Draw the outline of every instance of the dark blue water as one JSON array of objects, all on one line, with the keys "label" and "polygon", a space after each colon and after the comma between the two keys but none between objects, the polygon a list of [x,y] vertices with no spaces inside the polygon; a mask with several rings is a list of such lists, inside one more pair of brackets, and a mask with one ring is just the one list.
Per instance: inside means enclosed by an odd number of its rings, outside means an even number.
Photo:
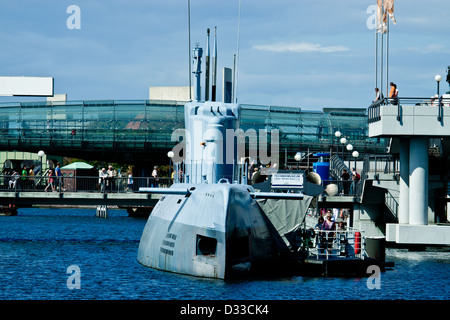
[{"label": "dark blue water", "polygon": [[[314,300],[318,299],[345,300],[403,299],[410,300],[447,300],[450,296],[450,252],[412,252],[391,249],[387,250],[387,260],[396,262],[395,269],[381,273],[379,289],[369,289],[366,278],[314,278],[297,276],[277,279],[227,282],[173,274],[150,269],[139,264],[136,259],[139,240],[146,221],[141,218],[130,218],[123,210],[110,210],[108,219],[96,218],[94,209],[21,209],[17,217],[0,216],[0,299],[29,300],[94,299],[125,299],[230,300]],[[69,289],[66,282],[73,273],[67,273],[68,266],[77,265],[80,270],[80,289]]]}]

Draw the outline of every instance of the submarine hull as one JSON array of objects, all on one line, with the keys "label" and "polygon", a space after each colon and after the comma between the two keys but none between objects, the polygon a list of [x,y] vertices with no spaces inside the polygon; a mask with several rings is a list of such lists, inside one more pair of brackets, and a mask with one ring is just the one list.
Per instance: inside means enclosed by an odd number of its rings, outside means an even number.
[{"label": "submarine hull", "polygon": [[188,195],[167,194],[160,199],[148,219],[142,235],[138,251],[138,261],[145,266],[161,270],[201,277],[227,279],[244,274],[251,274],[254,269],[268,261],[273,261],[277,255],[274,242],[262,210],[251,196],[251,187],[243,185],[220,183],[218,184],[181,184],[176,187],[185,187],[192,192]]}]

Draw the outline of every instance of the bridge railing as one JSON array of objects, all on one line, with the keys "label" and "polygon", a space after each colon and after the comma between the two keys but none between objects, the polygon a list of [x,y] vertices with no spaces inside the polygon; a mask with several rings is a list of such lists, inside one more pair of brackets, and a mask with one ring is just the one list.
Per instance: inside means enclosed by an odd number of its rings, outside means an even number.
[{"label": "bridge railing", "polygon": [[437,107],[437,116],[442,118],[443,107],[450,106],[450,99],[447,95],[446,97],[441,96],[438,98],[413,98],[409,97],[387,98],[382,99],[372,103],[369,107],[367,112],[368,116],[368,124],[374,123],[381,120],[381,106],[389,106],[397,108],[397,120],[401,121],[402,113],[402,106],[433,106]]},{"label": "bridge railing", "polygon": [[173,179],[165,177],[158,178],[150,177],[115,177],[111,179],[92,176],[64,176],[58,179],[54,176],[40,176],[26,177],[18,175],[0,175],[0,191],[27,192],[86,192],[115,193],[138,192],[140,187],[156,187],[169,188],[173,183]]}]

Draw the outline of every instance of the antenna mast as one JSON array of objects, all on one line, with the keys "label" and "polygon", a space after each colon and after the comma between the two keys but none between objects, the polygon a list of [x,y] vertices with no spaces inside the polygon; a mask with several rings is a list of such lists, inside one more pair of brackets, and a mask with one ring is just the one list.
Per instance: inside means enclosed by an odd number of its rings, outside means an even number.
[{"label": "antenna mast", "polygon": [[190,25],[190,0],[188,0],[188,32],[189,50],[188,48],[189,54],[189,100],[192,101],[192,95],[191,90],[192,92],[191,75],[191,44]]},{"label": "antenna mast", "polygon": [[213,49],[212,68],[212,88],[211,95],[212,93],[211,101],[216,101],[216,88],[217,68],[217,25],[215,28],[214,48]]},{"label": "antenna mast", "polygon": [[210,64],[210,30],[208,27],[207,32],[207,41],[206,58],[205,65],[206,63],[205,70],[205,101],[209,101],[209,80],[210,70],[209,72]]},{"label": "antenna mast", "polygon": [[232,80],[234,80],[233,83],[237,83],[235,85],[235,92],[233,92],[235,103],[237,103],[238,99],[237,100],[238,84],[238,75],[239,55],[239,46],[240,34],[240,30],[241,10],[241,0],[239,0],[238,22],[238,27],[237,46],[237,55],[236,66],[235,79]]}]

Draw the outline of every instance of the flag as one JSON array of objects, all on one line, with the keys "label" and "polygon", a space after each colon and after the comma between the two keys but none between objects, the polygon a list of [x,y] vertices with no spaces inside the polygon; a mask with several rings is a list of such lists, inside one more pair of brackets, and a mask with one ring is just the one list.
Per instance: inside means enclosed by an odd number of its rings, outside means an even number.
[{"label": "flag", "polygon": [[377,13],[376,28],[377,32],[382,32],[383,28],[383,22],[382,24],[383,14],[383,10],[382,1],[384,0],[377,0]]},{"label": "flag", "polygon": [[377,3],[377,32],[385,33],[387,32],[388,16],[393,23],[396,24],[396,20],[394,14],[394,0],[378,0]]},{"label": "flag", "polygon": [[387,26],[388,21],[387,20],[387,11],[384,7],[383,5],[384,11],[383,9],[382,25],[382,33],[386,33],[388,29]]},{"label": "flag", "polygon": [[394,24],[396,24],[396,20],[394,14],[394,0],[384,0],[384,4],[385,13],[386,15],[386,11],[389,16],[391,20]]}]

